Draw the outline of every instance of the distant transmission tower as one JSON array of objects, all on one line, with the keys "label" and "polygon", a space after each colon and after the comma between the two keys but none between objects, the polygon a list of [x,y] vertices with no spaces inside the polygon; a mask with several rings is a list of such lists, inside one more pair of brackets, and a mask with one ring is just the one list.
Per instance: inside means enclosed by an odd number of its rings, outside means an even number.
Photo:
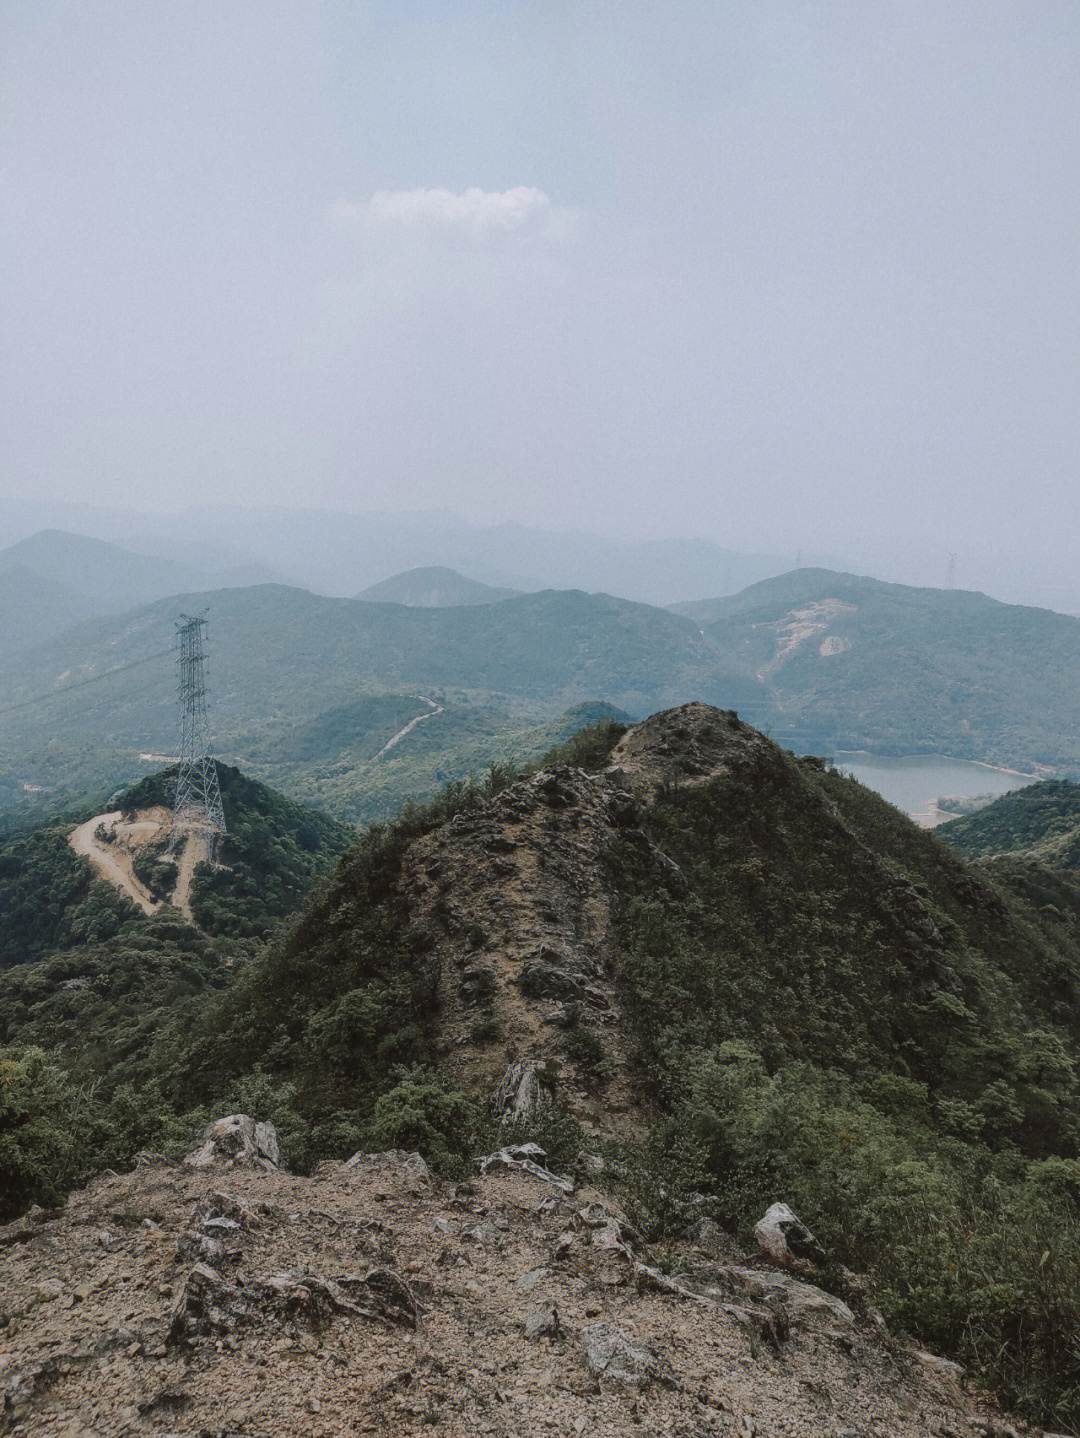
[{"label": "distant transmission tower", "polygon": [[957,556],[955,552],[950,552],[948,559],[948,563],[945,584],[945,589],[953,589],[956,583],[957,565]]},{"label": "distant transmission tower", "polygon": [[177,694],[180,712],[179,762],[173,816],[171,848],[182,834],[201,835],[205,844],[207,859],[212,858],[215,839],[226,831],[219,781],[212,753],[207,703],[206,661],[204,643],[207,622],[205,616],[183,616],[177,621],[178,673]]}]

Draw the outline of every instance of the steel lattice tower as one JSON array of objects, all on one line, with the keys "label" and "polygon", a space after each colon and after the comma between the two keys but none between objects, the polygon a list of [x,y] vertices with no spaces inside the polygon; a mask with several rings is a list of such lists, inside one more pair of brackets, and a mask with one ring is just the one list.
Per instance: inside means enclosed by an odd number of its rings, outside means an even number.
[{"label": "steel lattice tower", "polygon": [[177,693],[180,715],[179,762],[173,815],[172,844],[184,833],[201,833],[205,839],[207,858],[211,857],[216,837],[227,833],[218,777],[212,752],[207,703],[207,679],[204,643],[207,621],[205,616],[183,616],[177,621],[178,673]]}]

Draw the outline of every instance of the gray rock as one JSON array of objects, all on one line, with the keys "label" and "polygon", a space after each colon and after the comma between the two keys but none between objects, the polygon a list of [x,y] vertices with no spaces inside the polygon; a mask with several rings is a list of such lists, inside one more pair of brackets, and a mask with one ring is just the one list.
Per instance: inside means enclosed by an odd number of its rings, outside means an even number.
[{"label": "gray rock", "polygon": [[344,1164],[345,1169],[356,1177],[370,1177],[378,1175],[393,1176],[416,1188],[430,1186],[431,1176],[427,1164],[419,1153],[400,1150],[366,1153],[361,1151],[354,1154]]},{"label": "gray rock", "polygon": [[546,1267],[537,1267],[527,1272],[517,1279],[515,1286],[518,1291],[527,1292],[550,1275],[551,1270]]},{"label": "gray rock", "polygon": [[654,1380],[669,1385],[674,1385],[674,1375],[668,1363],[652,1347],[634,1343],[627,1335],[606,1322],[599,1321],[587,1324],[582,1333],[582,1342],[588,1367],[599,1380],[627,1390],[636,1390],[644,1387]]},{"label": "gray rock", "polygon": [[856,1321],[851,1309],[839,1298],[819,1288],[801,1281],[785,1273],[733,1267],[724,1270],[725,1277],[737,1284],[751,1297],[764,1302],[791,1322],[811,1322],[816,1319],[827,1319],[849,1327]]},{"label": "gray rock", "polygon": [[249,1115],[235,1114],[213,1121],[204,1131],[199,1144],[184,1156],[183,1164],[197,1169],[207,1168],[219,1162],[231,1167],[261,1167],[274,1170],[280,1166],[280,1156],[278,1137],[272,1124],[254,1121]]},{"label": "gray rock", "polygon": [[494,1115],[506,1122],[529,1117],[534,1113],[540,1097],[541,1089],[539,1074],[546,1064],[535,1060],[521,1060],[507,1067],[492,1097],[491,1104]]},{"label": "gray rock", "polygon": [[725,1256],[730,1246],[721,1228],[712,1218],[702,1217],[690,1226],[686,1233],[686,1238],[711,1256],[719,1258]]},{"label": "gray rock", "polygon": [[544,1168],[539,1160],[546,1159],[546,1153],[537,1145],[533,1143],[524,1144],[503,1148],[478,1160],[481,1173],[486,1173],[491,1167],[513,1167],[518,1168],[552,1185],[567,1194],[573,1193],[574,1185],[569,1179],[555,1174]]},{"label": "gray rock", "polygon": [[559,1331],[558,1309],[553,1305],[535,1310],[527,1316],[524,1325],[525,1338],[533,1342],[544,1336],[552,1337],[557,1335]]},{"label": "gray rock", "polygon": [[338,1313],[416,1327],[418,1308],[405,1281],[389,1269],[373,1268],[364,1276],[345,1276],[335,1281],[307,1272],[286,1272],[237,1284],[225,1280],[215,1269],[204,1263],[195,1263],[172,1310],[169,1344],[191,1344],[202,1338],[216,1338],[233,1333],[239,1328],[266,1321],[319,1330]]},{"label": "gray rock", "polygon": [[771,1206],[754,1228],[754,1237],[761,1251],[772,1261],[780,1266],[803,1272],[815,1273],[826,1261],[825,1251],[813,1235],[784,1203],[778,1203]]}]

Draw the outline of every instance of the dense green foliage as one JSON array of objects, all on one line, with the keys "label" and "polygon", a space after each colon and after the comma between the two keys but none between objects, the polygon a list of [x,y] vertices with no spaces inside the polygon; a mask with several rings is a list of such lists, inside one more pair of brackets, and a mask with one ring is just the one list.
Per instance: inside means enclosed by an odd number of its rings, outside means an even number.
[{"label": "dense green foliage", "polygon": [[1080,870],[1080,784],[1063,781],[1048,781],[1010,793],[975,813],[940,826],[939,836],[968,859],[1013,854],[1036,859],[1053,868]]},{"label": "dense green foliage", "polygon": [[942,845],[848,778],[770,749],[723,777],[698,786],[669,785],[645,814],[641,831],[622,834],[611,860],[622,889],[625,1011],[635,1018],[641,1071],[659,1091],[674,1172],[680,1148],[703,1164],[720,1217],[745,1231],[767,1203],[782,1197],[817,1231],[839,1260],[874,1273],[889,1316],[941,1350],[960,1356],[1015,1404],[1058,1425],[1080,1421],[1080,1355],[1072,1338],[1080,1321],[1080,1087],[1080,943],[1065,921],[1042,925],[1007,890],[974,875]]},{"label": "dense green foliage", "polygon": [[74,853],[67,842],[67,827],[44,828],[0,844],[0,970],[37,957],[47,951],[102,941],[118,933],[122,925],[137,915],[137,908],[110,885],[95,878],[88,860]]}]

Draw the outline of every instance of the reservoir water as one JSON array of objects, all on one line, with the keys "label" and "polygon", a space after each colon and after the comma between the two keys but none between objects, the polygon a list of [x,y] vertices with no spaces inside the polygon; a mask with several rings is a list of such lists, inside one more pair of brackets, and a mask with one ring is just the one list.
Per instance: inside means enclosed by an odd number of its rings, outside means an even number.
[{"label": "reservoir water", "polygon": [[1036,781],[1036,775],[1020,774],[971,761],[934,756],[890,757],[851,752],[838,752],[833,755],[836,766],[879,794],[928,828],[952,815],[937,808],[938,800],[944,797],[993,795],[998,796]]}]

